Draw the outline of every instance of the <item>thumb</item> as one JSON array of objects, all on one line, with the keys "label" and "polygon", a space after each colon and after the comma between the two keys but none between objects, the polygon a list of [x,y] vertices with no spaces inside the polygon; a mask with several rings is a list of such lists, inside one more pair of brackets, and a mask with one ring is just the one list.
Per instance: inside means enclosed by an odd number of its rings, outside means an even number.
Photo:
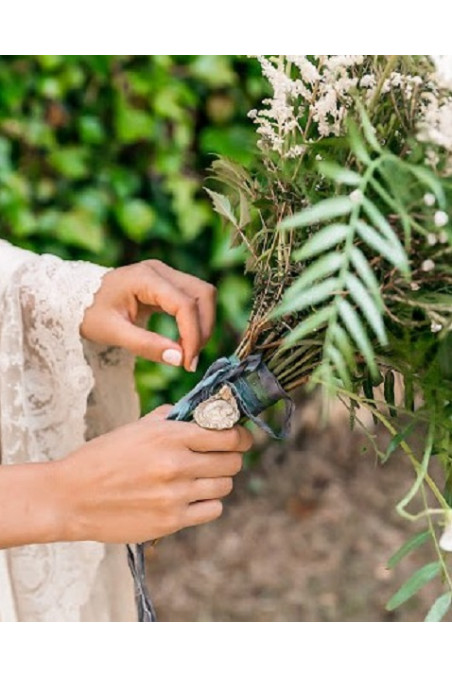
[{"label": "thumb", "polygon": [[162,420],[166,419],[166,418],[173,408],[173,405],[168,404],[164,404],[159,406],[153,410],[143,417],[147,420]]},{"label": "thumb", "polygon": [[180,345],[168,338],[161,335],[136,326],[132,323],[125,320],[119,320],[115,323],[114,332],[116,344],[128,350],[135,355],[153,361],[175,366],[180,366],[183,362],[183,354]]}]

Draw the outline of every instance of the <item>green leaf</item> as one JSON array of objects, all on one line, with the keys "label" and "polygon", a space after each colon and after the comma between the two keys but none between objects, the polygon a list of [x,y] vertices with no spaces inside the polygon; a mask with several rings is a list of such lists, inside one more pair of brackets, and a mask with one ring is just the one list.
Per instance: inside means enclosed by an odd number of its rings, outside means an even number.
[{"label": "green leaf", "polygon": [[293,345],[297,341],[310,334],[319,331],[329,320],[334,310],[332,306],[327,306],[317,312],[310,315],[307,319],[302,322],[288,335],[287,342],[288,345]]},{"label": "green leaf", "polygon": [[394,244],[389,242],[381,237],[376,231],[366,224],[359,220],[357,224],[357,231],[364,242],[400,270],[404,272],[408,273],[409,269],[407,257],[403,249],[399,247],[394,247]]},{"label": "green leaf", "polygon": [[207,192],[212,201],[213,205],[215,211],[222,216],[232,223],[236,228],[238,224],[236,218],[232,210],[231,204],[228,198],[224,195],[216,192],[207,188],[203,189]]},{"label": "green leaf", "polygon": [[289,300],[282,302],[280,306],[276,309],[276,313],[278,316],[288,314],[286,313],[302,310],[310,306],[313,306],[323,301],[337,291],[338,287],[338,278],[330,278],[306,289],[302,290],[297,297],[292,296]]},{"label": "green leaf", "polygon": [[381,310],[383,310],[384,306],[381,295],[379,284],[365,256],[359,248],[353,247],[350,253],[350,258],[355,269],[365,284],[372,295],[377,306]]},{"label": "green leaf", "polygon": [[430,536],[429,530],[425,530],[412,536],[398,549],[396,553],[392,555],[388,561],[387,566],[389,569],[393,569],[404,557],[419,547],[427,541]]},{"label": "green leaf", "polygon": [[426,622],[440,622],[443,618],[449,609],[451,605],[452,601],[452,592],[446,592],[437,598],[428,612],[424,620]]},{"label": "green leaf", "polygon": [[305,269],[301,275],[287,291],[286,296],[287,299],[291,299],[295,295],[305,288],[309,286],[316,281],[326,276],[330,275],[340,268],[344,258],[343,254],[338,252],[331,252],[320,258]]},{"label": "green leaf", "polygon": [[334,346],[330,344],[326,348],[325,352],[327,356],[331,361],[336,369],[337,372],[345,387],[349,389],[352,388],[351,384],[350,375],[345,361],[340,351],[337,350]]},{"label": "green leaf", "polygon": [[283,220],[280,225],[281,228],[292,228],[303,227],[327,221],[350,213],[354,207],[354,203],[349,197],[343,196],[335,196],[337,197],[328,198],[310,207],[308,207],[302,211]]},{"label": "green leaf", "polygon": [[66,147],[53,151],[49,156],[49,163],[57,172],[70,179],[76,180],[85,177],[90,171],[87,164],[87,152],[85,148],[71,147]]},{"label": "green leaf", "polygon": [[350,144],[352,150],[355,155],[363,164],[368,165],[372,162],[371,158],[363,142],[362,137],[358,128],[355,122],[350,118],[348,120],[348,129]]},{"label": "green leaf", "polygon": [[144,201],[139,199],[133,199],[119,206],[117,210],[117,217],[124,233],[134,242],[141,242],[146,239],[156,220],[156,216],[154,211],[151,206]]},{"label": "green leaf", "polygon": [[390,599],[386,606],[387,611],[391,611],[395,609],[405,602],[421,589],[425,585],[436,577],[441,571],[441,562],[431,562],[422,567],[411,576]]},{"label": "green leaf", "polygon": [[375,361],[374,352],[364,327],[357,313],[350,304],[349,302],[344,299],[338,299],[337,303],[340,315],[346,327],[365,359],[371,373],[376,373],[377,369]]},{"label": "green leaf", "polygon": [[294,253],[294,258],[296,261],[311,258],[320,253],[333,247],[337,244],[345,239],[349,230],[348,226],[341,224],[332,224],[323,228],[308,239],[305,245]]},{"label": "green leaf", "polygon": [[442,185],[438,179],[430,170],[425,167],[417,165],[413,165],[409,163],[405,163],[404,165],[406,169],[416,176],[416,178],[428,188],[435,195],[438,205],[443,210],[446,206],[446,199]]},{"label": "green leaf", "polygon": [[352,186],[358,186],[361,182],[361,176],[357,173],[345,167],[343,167],[336,163],[329,161],[320,161],[318,164],[318,168],[322,175],[338,183],[344,184]]},{"label": "green leaf", "polygon": [[399,447],[400,443],[406,439],[410,434],[415,427],[416,422],[412,421],[401,431],[394,436],[390,441],[388,445],[384,455],[381,461],[382,464],[386,463],[395,450]]},{"label": "green leaf", "polygon": [[351,372],[355,370],[356,365],[355,360],[355,353],[353,345],[350,341],[348,336],[344,329],[337,323],[332,327],[332,332],[333,338],[337,347],[338,347],[346,361]]},{"label": "green leaf", "polygon": [[361,122],[362,127],[366,141],[368,142],[372,149],[378,153],[382,153],[382,149],[376,137],[374,128],[368,115],[365,109],[362,104],[358,100],[357,107],[360,114]]},{"label": "green leaf", "polygon": [[387,344],[387,338],[381,313],[374,300],[370,295],[367,290],[356,276],[349,272],[347,272],[345,279],[346,286],[355,302],[359,308],[382,345]]},{"label": "green leaf", "polygon": [[361,203],[364,211],[370,220],[377,229],[380,230],[381,234],[396,247],[400,249],[402,246],[396,234],[383,215],[373,203],[364,196]]}]

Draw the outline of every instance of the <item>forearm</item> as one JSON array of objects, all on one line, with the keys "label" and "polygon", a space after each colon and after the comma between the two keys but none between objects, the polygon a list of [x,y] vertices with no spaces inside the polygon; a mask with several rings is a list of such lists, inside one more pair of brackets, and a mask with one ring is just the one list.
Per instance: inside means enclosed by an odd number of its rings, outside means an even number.
[{"label": "forearm", "polygon": [[0,466],[0,548],[4,548],[36,543],[47,543],[62,540],[64,531],[64,500],[62,493],[60,478],[60,462],[46,462]]}]

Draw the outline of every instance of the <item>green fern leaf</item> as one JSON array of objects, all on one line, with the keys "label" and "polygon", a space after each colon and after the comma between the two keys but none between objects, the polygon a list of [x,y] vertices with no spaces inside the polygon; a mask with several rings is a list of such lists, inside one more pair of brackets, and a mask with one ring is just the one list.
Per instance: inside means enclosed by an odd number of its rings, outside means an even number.
[{"label": "green fern leaf", "polygon": [[288,300],[318,280],[332,274],[339,269],[342,264],[344,259],[344,254],[337,252],[331,252],[320,258],[306,268],[299,278],[296,281],[288,290],[284,298]]},{"label": "green fern leaf", "polygon": [[324,251],[330,249],[345,239],[349,230],[348,226],[341,224],[333,224],[323,227],[322,229],[309,238],[305,245],[299,250],[294,253],[294,259],[297,261],[311,258]]},{"label": "green fern leaf", "polygon": [[350,253],[350,258],[355,269],[370,292],[373,296],[375,302],[378,308],[382,310],[384,306],[381,295],[379,284],[365,256],[359,248],[353,247]]},{"label": "green fern leaf", "polygon": [[314,306],[323,301],[335,293],[338,288],[338,279],[334,277],[323,281],[307,289],[302,290],[298,296],[290,298],[285,304],[284,301],[276,311],[278,317],[279,316],[296,311],[300,311],[310,306]]},{"label": "green fern leaf", "polygon": [[308,207],[302,211],[283,220],[280,225],[281,228],[295,228],[304,227],[328,221],[335,218],[348,214],[352,211],[354,204],[352,200],[346,196],[337,196],[323,200],[310,207]]},{"label": "green fern leaf", "polygon": [[352,386],[350,376],[345,360],[340,351],[330,344],[326,348],[325,352],[326,356],[330,359],[334,366],[339,376],[343,383],[346,388],[351,390]]},{"label": "green fern leaf", "polygon": [[336,322],[332,327],[332,334],[334,342],[346,361],[350,371],[352,372],[356,369],[355,354],[355,350],[345,330]]},{"label": "green fern leaf", "polygon": [[408,273],[409,269],[408,262],[405,252],[399,247],[394,247],[393,243],[390,243],[379,235],[377,232],[365,223],[359,220],[357,226],[357,232],[365,243],[403,272]]},{"label": "green fern leaf", "polygon": [[338,298],[337,303],[339,313],[349,333],[364,357],[371,373],[376,374],[377,368],[373,349],[368,337],[365,329],[357,313],[347,300]]},{"label": "green fern leaf", "polygon": [[288,336],[286,340],[288,345],[292,345],[306,336],[319,330],[325,326],[334,312],[334,308],[332,305],[325,307],[315,313],[311,314],[308,318],[299,324]]},{"label": "green fern leaf", "polygon": [[373,299],[357,277],[348,272],[345,278],[347,288],[356,304],[360,309],[363,315],[379,340],[382,345],[387,344],[387,338],[381,314]]}]

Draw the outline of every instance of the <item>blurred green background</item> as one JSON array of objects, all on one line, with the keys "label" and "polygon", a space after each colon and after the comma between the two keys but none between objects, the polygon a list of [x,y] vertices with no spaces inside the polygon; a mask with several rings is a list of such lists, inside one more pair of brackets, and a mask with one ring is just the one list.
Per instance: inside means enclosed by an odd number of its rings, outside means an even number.
[{"label": "blurred green background", "polygon": [[[202,188],[214,154],[223,154],[246,165],[252,161],[255,138],[247,113],[261,101],[265,86],[257,62],[238,56],[0,56],[0,236],[19,246],[72,259],[85,259],[107,266],[118,266],[155,257],[174,267],[206,279],[218,286],[219,316],[215,334],[202,354],[198,376],[214,359],[233,350],[246,321],[250,292],[249,282],[242,276],[242,251],[230,249],[228,233],[224,231]],[[169,367],[137,361],[137,380],[144,412],[163,402],[174,402],[190,388],[198,377]],[[174,326],[167,316],[154,318],[151,328],[173,337]]]}]

